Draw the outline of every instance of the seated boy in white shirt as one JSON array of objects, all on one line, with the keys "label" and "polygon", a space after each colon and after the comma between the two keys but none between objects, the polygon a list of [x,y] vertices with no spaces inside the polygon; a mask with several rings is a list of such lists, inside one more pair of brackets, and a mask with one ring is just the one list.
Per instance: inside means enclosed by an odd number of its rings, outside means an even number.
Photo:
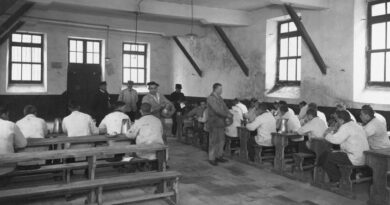
[{"label": "seated boy in white shirt", "polygon": [[297,131],[298,134],[303,135],[308,135],[309,140],[306,143],[307,148],[311,150],[311,141],[313,138],[320,139],[324,139],[324,136],[323,136],[325,132],[328,127],[326,123],[321,119],[317,115],[317,111],[313,109],[308,109],[305,115],[307,120],[306,124],[305,124],[300,128]]},{"label": "seated boy in white shirt", "polygon": [[326,155],[324,164],[318,164],[322,166],[328,175],[329,179],[332,184],[337,185],[341,177],[341,174],[339,168],[339,164],[350,165],[364,165],[365,159],[363,152],[370,149],[369,148],[367,137],[362,127],[355,122],[352,121],[349,113],[346,110],[336,111],[336,118],[337,122],[340,126],[338,130],[334,134],[334,127],[329,128],[324,134],[326,140],[333,144],[340,144],[340,151],[327,152]]},{"label": "seated boy in white shirt", "polygon": [[130,121],[130,118],[124,112],[124,111],[126,104],[123,102],[117,101],[119,102],[114,103],[114,108],[113,112],[110,113],[104,117],[99,126],[99,132],[103,134],[108,133],[106,134],[113,135],[121,134],[122,122],[123,120],[127,120]]},{"label": "seated boy in white shirt", "polygon": [[[26,139],[31,138],[44,138],[47,133],[48,133],[46,121],[42,119],[37,117],[37,109],[35,106],[31,105],[27,105],[26,107],[25,105],[23,112],[25,116],[25,117],[16,122],[16,124],[20,129]],[[39,161],[35,161],[19,163],[17,164],[20,165],[27,169],[32,168],[38,168],[40,164],[41,165],[46,163],[43,159]],[[45,151],[49,149],[46,147],[30,147],[32,148],[27,148],[23,151],[26,152],[32,152]]]},{"label": "seated boy in white shirt", "polygon": [[256,130],[257,132],[256,137],[255,135],[255,140],[258,145],[267,146],[273,146],[271,133],[276,132],[276,121],[272,113],[267,110],[267,105],[264,103],[260,103],[257,107],[258,115],[253,122],[247,124],[246,127],[248,130],[252,131]]},{"label": "seated boy in white shirt", "polygon": [[[0,105],[0,154],[3,154],[14,153],[16,148],[22,148],[26,147],[27,143],[26,139],[25,138],[19,128],[16,124],[8,120],[9,113],[7,108],[5,107],[7,106]],[[13,171],[15,169],[16,165],[17,164],[1,164],[0,167],[0,176]],[[10,178],[8,177],[7,177],[3,179],[0,179],[0,184],[7,183],[6,181]]]},{"label": "seated boy in white shirt", "polygon": [[[143,144],[144,145],[150,145],[154,144],[165,145],[162,137],[163,133],[163,127],[160,119],[151,114],[151,105],[148,103],[142,103],[141,108],[141,113],[142,117],[140,119],[136,120],[126,135],[128,137],[136,140],[137,145]],[[156,151],[144,152],[138,152],[137,155],[138,157],[147,159],[152,160],[156,159]]]},{"label": "seated boy in white shirt", "polygon": [[361,112],[360,117],[362,121],[364,126],[363,127],[367,136],[368,142],[371,150],[372,149],[381,149],[390,148],[390,142],[389,138],[387,134],[386,124],[375,116],[375,113],[371,106],[363,106],[361,110]]}]

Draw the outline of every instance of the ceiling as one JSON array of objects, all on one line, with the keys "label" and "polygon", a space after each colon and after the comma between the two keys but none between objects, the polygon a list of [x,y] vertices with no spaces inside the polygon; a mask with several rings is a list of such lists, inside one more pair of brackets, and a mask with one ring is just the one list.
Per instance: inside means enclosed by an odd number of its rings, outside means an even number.
[{"label": "ceiling", "polygon": [[[269,0],[193,0],[194,5],[199,6],[209,7],[220,8],[229,9],[240,10],[244,10],[249,11],[254,10],[270,5],[270,4]],[[164,2],[182,4],[191,4],[191,0],[158,0],[156,1]]]}]

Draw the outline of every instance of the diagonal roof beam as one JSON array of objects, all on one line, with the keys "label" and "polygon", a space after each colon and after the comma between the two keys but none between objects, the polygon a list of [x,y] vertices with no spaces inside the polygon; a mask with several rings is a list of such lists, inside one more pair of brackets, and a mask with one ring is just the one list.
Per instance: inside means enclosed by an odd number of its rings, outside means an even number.
[{"label": "diagonal roof beam", "polygon": [[199,67],[188,52],[187,51],[180,41],[177,36],[174,36],[173,38],[176,43],[183,53],[187,58],[193,67],[200,77],[202,77],[202,72]]},{"label": "diagonal roof beam", "polygon": [[325,76],[327,69],[327,67],[323,59],[315,45],[311,38],[300,19],[295,11],[292,7],[291,5],[285,4],[284,5],[284,6],[291,18],[294,22],[296,26],[298,31],[301,33],[302,37],[309,49],[314,59],[321,71]]},{"label": "diagonal roof beam", "polygon": [[223,41],[226,45],[229,50],[235,59],[246,76],[249,76],[249,70],[245,63],[234,46],[233,45],[229,38],[227,36],[223,29],[219,26],[214,26],[217,32],[222,39]]},{"label": "diagonal roof beam", "polygon": [[1,0],[0,3],[0,16],[2,15],[18,1],[16,0]]},{"label": "diagonal roof beam", "polygon": [[11,34],[18,30],[24,23],[24,21],[20,21],[18,22],[11,27],[2,37],[1,35],[0,41],[0,45],[1,45],[9,38]]},{"label": "diagonal roof beam", "polygon": [[14,13],[0,26],[0,35],[4,33],[6,31],[19,20],[19,18],[25,14],[35,3],[31,2],[26,2]]}]

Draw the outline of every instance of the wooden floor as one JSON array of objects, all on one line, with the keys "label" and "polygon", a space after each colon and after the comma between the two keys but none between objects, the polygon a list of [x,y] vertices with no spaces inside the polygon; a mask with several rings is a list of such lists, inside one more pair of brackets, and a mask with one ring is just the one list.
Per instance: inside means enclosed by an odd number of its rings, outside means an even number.
[{"label": "wooden floor", "polygon": [[[169,139],[169,151],[170,155],[169,164],[171,170],[177,170],[183,174],[180,185],[180,205],[288,205],[363,205],[367,199],[367,195],[365,191],[368,187],[366,186],[358,188],[363,190],[358,190],[360,193],[357,200],[352,200],[311,186],[307,183],[303,183],[286,178],[272,173],[268,167],[261,169],[257,168],[231,160],[227,163],[214,167],[208,164],[206,153],[196,148],[176,142],[174,139]],[[56,204],[83,204],[85,198],[76,196],[70,201],[66,201],[62,198],[58,198],[33,201],[25,204],[41,205]],[[141,193],[155,191],[151,188],[138,189],[121,191],[112,191],[104,194],[106,198],[121,198]],[[168,204],[162,200],[151,201],[135,204],[142,205],[163,205]]]}]

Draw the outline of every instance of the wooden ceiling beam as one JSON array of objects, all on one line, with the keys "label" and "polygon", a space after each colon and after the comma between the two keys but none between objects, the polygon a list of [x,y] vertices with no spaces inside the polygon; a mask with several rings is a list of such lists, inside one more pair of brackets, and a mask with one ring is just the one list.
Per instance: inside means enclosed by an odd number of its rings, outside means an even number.
[{"label": "wooden ceiling beam", "polygon": [[4,22],[0,27],[0,35],[1,35],[5,32],[19,20],[21,16],[22,16],[36,3],[32,2],[26,2]]},{"label": "wooden ceiling beam", "polygon": [[174,36],[173,39],[176,43],[183,53],[187,58],[193,67],[200,77],[202,77],[202,72],[199,67],[196,63],[192,57],[187,51],[180,41],[177,36]]}]

